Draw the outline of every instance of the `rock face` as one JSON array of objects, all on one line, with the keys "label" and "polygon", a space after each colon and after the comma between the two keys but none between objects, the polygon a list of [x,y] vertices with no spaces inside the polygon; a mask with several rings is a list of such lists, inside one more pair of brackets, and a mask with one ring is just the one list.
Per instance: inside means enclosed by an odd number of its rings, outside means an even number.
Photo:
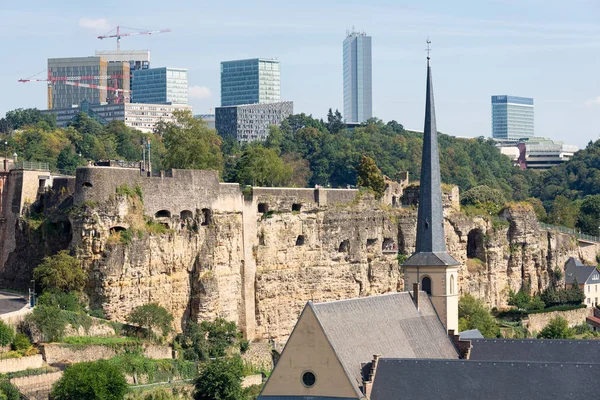
[{"label": "rock face", "polygon": [[[249,339],[269,339],[279,344],[287,339],[306,301],[328,301],[404,290],[400,264],[415,248],[416,206],[401,208],[397,198],[394,205],[380,202],[355,190],[254,188],[252,195],[243,195],[238,185],[219,183],[216,173],[208,171],[172,171],[168,176],[144,177],[134,170],[102,168],[80,168],[74,185],[73,205],[62,225],[71,227],[68,246],[91,276],[88,289],[93,308],[103,308],[107,318],[123,321],[134,307],[155,301],[173,313],[178,330],[189,320],[196,321],[218,317],[236,321]],[[507,207],[499,219],[471,217],[459,212],[457,190],[451,190],[445,201],[445,229],[448,252],[460,263],[458,285],[460,294],[469,293],[484,300],[490,307],[506,305],[509,290],[518,290],[525,282],[535,294],[551,284],[561,284],[558,273],[570,255],[592,261],[599,249],[596,244],[579,245],[576,239],[569,235],[541,229],[531,206],[518,204]],[[16,225],[17,249],[35,245],[23,219]],[[5,257],[4,271],[15,271],[14,254]],[[30,262],[24,249],[20,253],[19,266]],[[42,236],[38,245],[45,246]]]}]

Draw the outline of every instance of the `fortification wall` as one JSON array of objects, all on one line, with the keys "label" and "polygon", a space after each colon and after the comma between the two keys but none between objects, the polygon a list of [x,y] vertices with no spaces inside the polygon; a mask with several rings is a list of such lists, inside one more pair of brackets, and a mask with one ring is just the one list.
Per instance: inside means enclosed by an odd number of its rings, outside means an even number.
[{"label": "fortification wall", "polygon": [[535,332],[539,333],[551,320],[557,317],[561,317],[567,320],[569,327],[571,327],[585,323],[587,317],[593,315],[593,310],[590,308],[581,308],[579,309],[564,311],[557,311],[545,313],[530,314],[527,322],[523,325],[531,332]]}]

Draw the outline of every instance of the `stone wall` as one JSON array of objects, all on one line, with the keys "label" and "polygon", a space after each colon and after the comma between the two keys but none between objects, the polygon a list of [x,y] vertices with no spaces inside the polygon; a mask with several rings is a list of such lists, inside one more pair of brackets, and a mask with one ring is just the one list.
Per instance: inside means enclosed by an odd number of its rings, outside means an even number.
[{"label": "stone wall", "polygon": [[582,308],[568,311],[557,311],[545,313],[530,314],[528,321],[524,321],[524,326],[531,332],[535,332],[539,333],[551,320],[559,316],[566,319],[571,327],[585,323],[587,317],[592,315],[593,312],[591,308]]},{"label": "stone wall", "polygon": [[17,387],[22,395],[26,396],[27,399],[32,400],[47,400],[52,388],[53,384],[57,382],[62,376],[63,372],[61,370],[56,372],[20,377],[11,379],[10,382]]},{"label": "stone wall", "polygon": [[26,370],[27,369],[41,368],[43,364],[43,360],[42,355],[38,354],[38,355],[16,358],[0,359],[0,373],[6,373]]},{"label": "stone wall", "polygon": [[[65,364],[94,361],[104,359],[109,359],[126,352],[126,346],[119,347],[115,346],[93,345],[70,345],[64,344],[48,343],[40,346],[43,357],[47,364],[53,365],[58,364]],[[166,346],[148,345],[144,345],[144,356],[148,358],[157,359],[172,359],[172,351],[170,347]]]}]

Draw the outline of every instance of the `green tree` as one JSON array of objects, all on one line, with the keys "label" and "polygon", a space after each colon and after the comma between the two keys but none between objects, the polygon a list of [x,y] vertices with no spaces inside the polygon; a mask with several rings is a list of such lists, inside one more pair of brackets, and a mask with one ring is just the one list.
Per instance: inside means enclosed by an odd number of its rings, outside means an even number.
[{"label": "green tree", "polygon": [[370,188],[375,193],[377,198],[381,198],[385,191],[385,184],[383,176],[380,169],[377,166],[373,159],[366,156],[362,156],[360,163],[357,169],[358,176],[357,179],[357,185],[360,187]]},{"label": "green tree", "polygon": [[64,310],[75,312],[81,312],[84,307],[80,299],[80,293],[76,292],[69,292],[67,293],[51,289],[43,292],[43,294],[39,296],[37,301],[39,305],[54,307]]},{"label": "green tree", "polygon": [[327,115],[327,123],[326,125],[329,132],[333,134],[336,134],[346,128],[343,118],[340,112],[336,109],[335,113],[333,113],[331,108],[330,108]]},{"label": "green tree", "polygon": [[567,302],[571,304],[576,304],[574,305],[582,304],[585,300],[585,294],[583,289],[575,277],[571,286],[568,291],[567,296]]},{"label": "green tree", "polygon": [[552,203],[552,209],[550,213],[549,218],[550,222],[554,224],[566,226],[570,228],[574,228],[577,222],[578,217],[579,213],[579,202],[569,200],[568,198],[562,195],[558,195]]},{"label": "green tree", "polygon": [[21,396],[19,390],[7,380],[3,380],[5,381],[0,381],[0,400],[20,400]]},{"label": "green tree", "polygon": [[39,331],[41,332],[45,342],[52,342],[60,340],[63,336],[67,321],[65,316],[59,308],[51,306],[36,306],[31,314],[26,316],[26,322],[34,324]]},{"label": "green tree", "polygon": [[85,164],[84,160],[79,155],[75,153],[71,145],[66,145],[61,151],[58,155],[56,165],[59,171],[66,174],[74,175],[77,167]]},{"label": "green tree", "polygon": [[236,180],[241,184],[256,186],[283,186],[289,183],[293,174],[293,170],[291,166],[284,163],[274,150],[266,148],[260,145],[251,145],[246,147],[235,169]]},{"label": "green tree", "polygon": [[538,335],[538,339],[574,339],[574,333],[573,329],[569,328],[567,320],[562,317],[558,316],[549,321],[549,322]]},{"label": "green tree", "polygon": [[205,360],[209,358],[224,357],[227,349],[235,344],[239,334],[235,322],[229,322],[222,318],[217,318],[213,321],[203,321],[199,324],[192,321],[188,322],[183,332],[176,337],[176,342],[180,345],[183,350],[184,359],[192,361]]},{"label": "green tree", "polygon": [[5,346],[11,343],[14,337],[14,330],[3,321],[0,320],[0,346]]},{"label": "green tree", "polygon": [[52,114],[42,114],[41,111],[36,108],[32,108],[24,109],[20,108],[14,110],[8,111],[5,116],[6,121],[10,125],[12,129],[19,129],[22,127],[35,125],[39,122],[45,122],[50,128],[54,128],[56,125],[56,116]]},{"label": "green tree", "polygon": [[474,329],[478,329],[484,337],[488,338],[501,337],[499,327],[495,319],[487,309],[481,300],[476,299],[469,294],[468,294],[459,299],[459,331]]},{"label": "green tree", "polygon": [[155,303],[150,303],[134,308],[128,316],[126,320],[130,323],[147,329],[149,335],[155,330],[160,330],[163,335],[167,335],[172,329],[173,316],[163,307]]},{"label": "green tree", "polygon": [[212,360],[204,364],[199,377],[196,381],[194,397],[195,400],[245,400],[245,396],[241,384],[243,376],[243,363],[239,355],[232,358],[223,358]]},{"label": "green tree", "polygon": [[54,289],[65,292],[74,291],[82,291],[87,281],[87,275],[81,267],[78,259],[70,255],[64,250],[59,252],[55,255],[44,258],[42,262],[34,270],[33,275],[36,282],[39,282],[44,289]]},{"label": "green tree", "polygon": [[206,123],[199,119],[194,118],[190,111],[176,111],[174,114],[175,121],[166,123],[160,126],[157,132],[163,139],[166,151],[164,162],[166,168],[192,169],[209,169],[223,171],[223,155],[221,149],[221,140],[216,131],[207,127]]},{"label": "green tree", "polygon": [[531,299],[529,293],[526,289],[522,288],[516,293],[511,290],[509,294],[508,304],[516,307],[521,310],[527,310],[529,307]]},{"label": "green tree", "polygon": [[127,392],[128,388],[127,382],[122,371],[116,366],[105,360],[91,362],[85,362],[74,364],[66,368],[62,377],[54,386],[52,392],[52,399],[57,400],[72,400],[76,399],[97,400],[122,400]]},{"label": "green tree", "polygon": [[577,225],[584,233],[596,236],[600,234],[600,195],[587,195],[581,203],[580,212],[578,218]]},{"label": "green tree", "polygon": [[503,206],[506,200],[503,193],[500,189],[495,189],[485,185],[480,185],[469,190],[465,192],[462,196],[461,203],[465,205],[480,205],[488,203],[491,203],[498,206]]}]

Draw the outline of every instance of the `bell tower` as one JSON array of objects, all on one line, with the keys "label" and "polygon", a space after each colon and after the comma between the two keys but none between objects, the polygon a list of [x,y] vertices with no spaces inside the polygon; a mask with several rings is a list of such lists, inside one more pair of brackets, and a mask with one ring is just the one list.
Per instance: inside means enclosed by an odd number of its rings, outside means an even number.
[{"label": "bell tower", "polygon": [[458,262],[446,252],[439,157],[438,142],[429,51],[430,42],[428,38],[426,101],[420,188],[418,211],[416,244],[415,253],[403,263],[405,289],[410,291],[414,284],[418,283],[423,291],[427,292],[442,322],[447,330],[454,330],[458,333],[458,297],[457,290]]}]

